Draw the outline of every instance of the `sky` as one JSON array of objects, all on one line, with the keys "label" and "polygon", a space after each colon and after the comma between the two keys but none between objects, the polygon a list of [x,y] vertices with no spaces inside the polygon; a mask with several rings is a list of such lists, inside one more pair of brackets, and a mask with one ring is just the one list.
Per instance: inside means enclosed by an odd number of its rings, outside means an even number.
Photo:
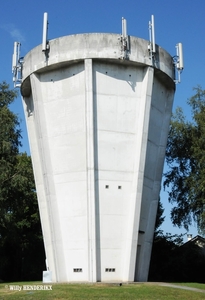
[{"label": "sky", "polygon": [[[101,32],[108,33],[116,33],[121,34],[121,21],[122,17],[126,18],[128,35],[136,36],[148,40],[149,38],[148,24],[151,19],[151,15],[154,15],[155,21],[155,37],[156,43],[166,50],[173,56],[176,54],[176,44],[180,42],[183,44],[184,62],[184,70],[181,76],[181,83],[177,84],[173,109],[174,111],[176,107],[181,106],[187,118],[190,118],[190,110],[186,100],[194,94],[193,88],[199,85],[205,90],[204,76],[205,62],[204,48],[205,32],[205,0],[199,0],[108,0],[99,1],[89,0],[77,0],[73,1],[67,0],[22,0],[18,1],[10,0],[6,0],[1,2],[0,35],[1,46],[0,49],[0,80],[8,83],[13,87],[11,67],[14,40],[15,41],[21,42],[21,56],[25,56],[30,50],[38,45],[42,43],[42,36],[43,16],[44,12],[48,13],[49,26],[48,35],[49,40],[62,36],[81,33]],[[170,220],[170,212],[171,206],[168,202],[168,197],[167,192],[161,191],[161,199],[165,212],[165,221],[162,226],[162,230],[174,234],[186,233],[185,229],[181,228],[173,227]],[[19,96],[11,107],[14,112],[18,114],[21,120],[22,138],[23,146],[21,150],[30,153],[27,136],[25,121],[19,91]],[[196,226],[192,226],[189,231],[194,237],[197,233]]]}]

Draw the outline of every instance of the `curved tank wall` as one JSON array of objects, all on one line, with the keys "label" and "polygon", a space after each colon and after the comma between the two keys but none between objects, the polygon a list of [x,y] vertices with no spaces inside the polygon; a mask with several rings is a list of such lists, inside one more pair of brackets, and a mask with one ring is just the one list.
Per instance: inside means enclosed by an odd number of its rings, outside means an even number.
[{"label": "curved tank wall", "polygon": [[115,34],[83,34],[59,38],[49,42],[49,52],[45,55],[41,50],[41,45],[35,48],[26,55],[23,65],[21,90],[27,125],[38,198],[46,255],[53,282],[108,281],[147,281],[158,201],[169,125],[175,88],[172,57],[158,45],[154,60],[151,60],[148,49],[149,42],[135,37],[129,37],[129,50],[126,54],[126,58],[122,59],[122,50],[120,36]]}]

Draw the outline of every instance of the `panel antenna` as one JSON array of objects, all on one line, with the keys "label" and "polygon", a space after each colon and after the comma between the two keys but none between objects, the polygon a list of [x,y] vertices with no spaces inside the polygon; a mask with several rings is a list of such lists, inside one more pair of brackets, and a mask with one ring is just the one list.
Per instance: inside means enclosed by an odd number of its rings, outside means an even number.
[{"label": "panel antenna", "polygon": [[125,18],[122,18],[122,35],[123,39],[125,39],[126,41],[127,35],[127,22]]},{"label": "panel antenna", "polygon": [[17,65],[18,50],[18,42],[14,42],[14,48],[12,60],[12,73],[13,73]]},{"label": "panel antenna", "polygon": [[173,60],[175,68],[177,74],[177,78],[175,79],[175,83],[180,83],[181,79],[180,76],[184,68],[183,55],[183,48],[182,43],[178,43],[177,45],[176,43],[176,56],[173,57]]},{"label": "panel antenna", "polygon": [[177,70],[182,71],[184,67],[183,58],[183,50],[182,43],[179,43],[176,45],[177,59],[178,57],[177,61],[177,65],[176,63]]},{"label": "panel antenna", "polygon": [[152,56],[155,52],[156,54],[155,38],[155,30],[154,19],[154,15],[151,15],[151,21],[149,21],[149,33],[150,43],[148,47],[149,50]]},{"label": "panel antenna", "polygon": [[21,72],[22,70],[22,66],[23,58],[20,58],[20,46],[21,46],[20,42],[14,42],[14,49],[12,59],[12,69],[13,77],[14,87],[20,87],[21,85],[22,76]]},{"label": "panel antenna", "polygon": [[46,11],[44,14],[43,25],[43,29],[42,44],[42,51],[44,52],[48,50],[48,42],[47,38],[48,28],[48,14]]},{"label": "panel antenna", "polygon": [[128,53],[129,47],[128,43],[127,26],[127,22],[125,18],[122,18],[122,34],[120,39],[121,41],[121,59],[125,59],[128,58]]}]

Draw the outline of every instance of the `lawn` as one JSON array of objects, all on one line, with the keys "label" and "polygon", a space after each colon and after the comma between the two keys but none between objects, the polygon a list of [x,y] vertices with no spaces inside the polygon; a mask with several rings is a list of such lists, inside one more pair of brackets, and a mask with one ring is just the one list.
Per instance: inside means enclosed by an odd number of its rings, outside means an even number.
[{"label": "lawn", "polygon": [[[31,300],[45,300],[49,299],[58,300],[62,299],[73,300],[84,300],[82,299],[91,300],[121,300],[119,299],[128,300],[146,300],[148,299],[165,300],[177,299],[182,300],[188,300],[205,299],[205,285],[203,284],[182,284],[185,286],[197,288],[203,290],[203,292],[181,289],[179,284],[174,284],[173,287],[164,285],[162,286],[158,283],[146,283],[124,284],[121,286],[117,284],[61,284],[44,285],[40,282],[21,282],[17,283],[0,283],[0,299]],[[45,290],[34,290],[37,289],[44,289]]]}]

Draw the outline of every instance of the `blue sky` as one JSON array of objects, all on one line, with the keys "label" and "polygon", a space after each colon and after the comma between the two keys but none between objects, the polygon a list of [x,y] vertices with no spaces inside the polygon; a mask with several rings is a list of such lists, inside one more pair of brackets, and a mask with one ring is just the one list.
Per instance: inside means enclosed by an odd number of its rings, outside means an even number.
[{"label": "blue sky", "polygon": [[[88,1],[78,0],[73,1],[67,0],[37,0],[33,1],[29,0],[22,0],[18,1],[10,0],[6,0],[1,2],[0,37],[1,41],[0,54],[0,81],[6,80],[12,88],[11,61],[14,41],[18,41],[22,43],[21,52],[22,57],[33,48],[42,42],[42,33],[43,13],[48,11],[49,25],[48,38],[53,39],[61,36],[80,33],[99,32],[121,33],[121,18],[125,17],[127,21],[128,34],[149,40],[148,23],[153,13],[155,20],[155,35],[156,43],[168,51],[171,55],[175,55],[175,45],[179,42],[183,42],[184,56],[184,70],[181,77],[181,83],[177,85],[173,110],[178,106],[182,107],[186,115],[190,118],[190,110],[186,103],[187,99],[193,95],[193,87],[200,85],[205,89],[204,79],[205,59],[204,51],[205,29],[205,0],[133,0],[105,0],[101,1],[87,0]],[[166,218],[162,228],[165,232],[178,233],[186,233],[183,228],[179,229],[173,226],[169,220],[169,213],[170,207],[167,200],[167,193],[161,192],[161,198],[165,211]],[[20,95],[12,107],[14,113],[18,113],[22,121],[21,125],[23,138],[23,146],[22,151],[29,151],[27,136]],[[197,234],[196,228],[192,227],[189,233]]]}]

